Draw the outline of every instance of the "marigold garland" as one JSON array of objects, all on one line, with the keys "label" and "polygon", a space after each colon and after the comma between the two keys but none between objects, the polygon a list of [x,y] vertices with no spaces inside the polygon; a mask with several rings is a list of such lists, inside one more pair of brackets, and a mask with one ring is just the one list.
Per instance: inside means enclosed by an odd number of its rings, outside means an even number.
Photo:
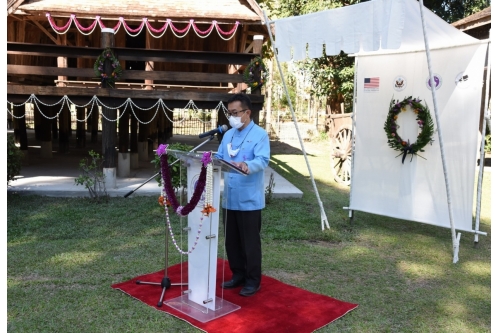
[{"label": "marigold garland", "polygon": [[161,195],[160,196],[158,199],[158,202],[160,206],[164,206],[166,202],[167,207],[168,206],[171,206],[170,201],[167,199],[163,197],[165,196]]},{"label": "marigold garland", "polygon": [[[97,59],[94,64],[94,69],[95,75],[101,79],[101,84],[107,83],[112,88],[112,84],[118,80],[122,74],[122,68],[119,61],[115,56],[113,52],[110,48],[106,48]],[[113,69],[112,73],[108,76],[104,71],[104,62],[109,59]]]},{"label": "marigold garland", "polygon": [[[265,84],[268,76],[268,72],[266,67],[261,57],[255,57],[245,69],[243,75],[243,80],[251,89],[253,91],[259,88]],[[260,80],[256,77],[256,73],[260,71]]]},{"label": "marigold garland", "polygon": [[[434,126],[433,121],[427,106],[420,103],[420,99],[410,96],[404,98],[401,102],[391,99],[389,111],[385,122],[384,127],[388,141],[388,146],[402,153],[395,157],[403,155],[402,164],[408,154],[420,156],[417,152],[424,152],[424,148],[428,143],[432,144],[433,141],[432,136],[434,132]],[[416,141],[412,144],[408,138],[405,142],[396,131],[399,127],[396,122],[399,114],[401,111],[405,112],[407,107],[411,107],[416,115],[417,124],[421,130],[417,137]]]}]

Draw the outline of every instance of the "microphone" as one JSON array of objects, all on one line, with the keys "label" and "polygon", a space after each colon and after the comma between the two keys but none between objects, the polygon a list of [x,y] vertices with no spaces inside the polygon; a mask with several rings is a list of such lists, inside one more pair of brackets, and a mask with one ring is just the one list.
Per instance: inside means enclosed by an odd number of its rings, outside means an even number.
[{"label": "microphone", "polygon": [[216,135],[214,134],[219,133],[221,134],[228,130],[228,126],[226,125],[221,125],[214,129],[209,131],[201,134],[199,136],[200,139],[206,137]]}]

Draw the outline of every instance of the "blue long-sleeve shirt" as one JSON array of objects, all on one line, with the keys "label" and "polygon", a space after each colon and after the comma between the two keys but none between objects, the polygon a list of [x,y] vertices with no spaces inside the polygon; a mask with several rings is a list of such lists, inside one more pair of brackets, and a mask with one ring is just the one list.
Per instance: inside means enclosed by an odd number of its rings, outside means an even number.
[{"label": "blue long-sleeve shirt", "polygon": [[[246,162],[250,173],[246,176],[233,171],[224,173],[224,196],[222,200],[222,207],[227,209],[234,210],[248,211],[261,209],[265,207],[264,180],[264,169],[268,166],[270,157],[270,146],[268,133],[252,121],[241,131],[233,128],[226,132],[221,142],[215,157],[231,162]],[[227,147],[230,142],[233,150],[239,148],[239,152],[233,157],[230,156]]]}]

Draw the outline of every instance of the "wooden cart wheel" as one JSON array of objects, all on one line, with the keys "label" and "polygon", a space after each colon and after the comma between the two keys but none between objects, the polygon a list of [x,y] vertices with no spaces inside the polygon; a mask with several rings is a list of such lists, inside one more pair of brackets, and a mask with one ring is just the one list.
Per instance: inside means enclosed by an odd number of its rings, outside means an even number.
[{"label": "wooden cart wheel", "polygon": [[331,166],[334,178],[336,182],[349,186],[351,179],[351,169],[352,147],[352,130],[350,126],[346,125],[342,125],[335,133],[332,140],[332,145]]}]

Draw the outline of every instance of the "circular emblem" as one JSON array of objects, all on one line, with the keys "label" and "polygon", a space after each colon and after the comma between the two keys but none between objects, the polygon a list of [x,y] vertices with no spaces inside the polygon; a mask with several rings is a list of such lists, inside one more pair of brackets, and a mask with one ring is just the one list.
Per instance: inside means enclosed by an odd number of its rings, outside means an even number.
[{"label": "circular emblem", "polygon": [[394,90],[398,91],[398,92],[402,91],[406,88],[407,84],[407,81],[405,77],[403,76],[397,76],[393,81],[393,86]]},{"label": "circular emblem", "polygon": [[[442,77],[438,74],[435,73],[434,76],[435,89],[438,90],[442,85],[443,81]],[[427,77],[426,81],[426,85],[429,90],[431,90],[431,84],[430,77]]]},{"label": "circular emblem", "polygon": [[458,74],[455,79],[455,83],[458,88],[460,88],[464,89],[469,87],[470,78],[469,75],[462,71],[463,72],[458,73]]}]

